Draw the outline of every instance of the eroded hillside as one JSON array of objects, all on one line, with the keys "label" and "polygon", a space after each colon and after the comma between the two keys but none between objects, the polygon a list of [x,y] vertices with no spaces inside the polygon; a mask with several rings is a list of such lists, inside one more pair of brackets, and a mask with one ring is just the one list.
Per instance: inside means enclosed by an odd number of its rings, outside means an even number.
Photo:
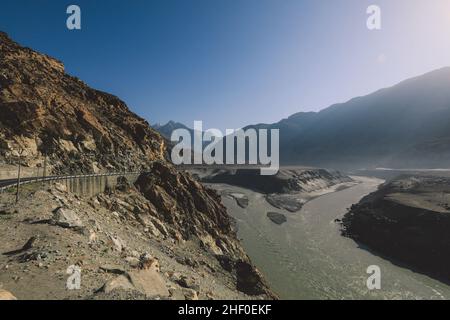
[{"label": "eroded hillside", "polygon": [[54,173],[63,172],[69,173],[80,172],[88,173],[102,170],[136,169],[146,165],[147,161],[165,158],[165,148],[164,139],[150,127],[146,121],[130,111],[124,102],[112,95],[91,88],[82,81],[66,73],[62,63],[50,57],[21,46],[13,41],[4,33],[0,33],[0,107],[2,115],[0,119],[0,156],[6,163],[14,163],[18,161],[19,150],[23,149],[24,163],[31,166],[42,164],[46,153],[49,158],[49,165],[54,168]]},{"label": "eroded hillside", "polygon": [[[63,64],[52,58],[21,46],[9,39],[6,34],[0,33],[0,155],[2,162],[16,164],[21,153],[24,167],[32,168],[43,164],[44,155],[53,174],[108,172],[144,170],[134,185],[121,178],[118,186],[90,198],[70,193],[61,184],[53,185],[32,184],[21,189],[19,202],[15,202],[14,189],[0,194],[0,288],[21,299],[110,299],[218,299],[275,298],[261,275],[253,266],[241,246],[232,227],[233,223],[216,192],[205,187],[193,179],[189,174],[177,171],[166,159],[166,147],[163,138],[151,128],[146,121],[131,112],[121,100],[109,94],[92,89],[80,80],[65,73]],[[67,268],[81,267],[82,273],[80,290],[68,290],[66,286],[68,277]],[[0,290],[0,299],[6,293]]]}]

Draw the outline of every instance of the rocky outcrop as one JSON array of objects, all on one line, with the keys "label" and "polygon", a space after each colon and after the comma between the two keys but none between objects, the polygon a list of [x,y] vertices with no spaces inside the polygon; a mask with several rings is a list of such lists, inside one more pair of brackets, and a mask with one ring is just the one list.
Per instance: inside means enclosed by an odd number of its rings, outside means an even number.
[{"label": "rocky outcrop", "polygon": [[[164,139],[149,126],[147,122],[131,112],[121,100],[109,94],[92,89],[80,80],[65,73],[63,63],[19,45],[0,32],[0,159],[14,164],[22,152],[22,161],[25,166],[41,165],[45,154],[54,173],[90,173],[102,170],[109,171],[146,170],[133,185],[124,178],[119,178],[117,186],[92,198],[79,197],[56,183],[49,190],[22,189],[22,201],[15,203],[8,192],[0,194],[2,210],[0,230],[0,283],[9,285],[19,298],[74,298],[65,288],[64,278],[68,266],[88,268],[88,276],[83,278],[83,287],[77,294],[77,298],[186,298],[193,299],[211,297],[240,299],[255,295],[267,298],[276,298],[242,249],[233,229],[233,223],[216,192],[205,187],[186,173],[177,171],[166,159],[166,144]],[[179,286],[178,273],[184,274],[187,288]],[[45,293],[35,290],[50,283],[55,286]],[[219,257],[227,257],[229,269],[222,268]],[[54,273],[60,274],[58,283],[53,282]],[[246,264],[246,272],[241,272],[241,263]],[[26,272],[20,267],[22,263],[27,264]],[[161,268],[153,268],[161,262]]]},{"label": "rocky outcrop", "polygon": [[[194,167],[188,170],[199,180],[206,183],[218,184],[227,184],[249,189],[253,191],[265,194],[265,198],[273,207],[293,212],[299,211],[309,201],[325,193],[336,191],[339,189],[350,187],[356,183],[350,177],[336,171],[314,168],[289,167],[281,168],[276,175],[268,176],[264,176],[260,175],[260,170],[255,168],[249,169],[216,168]],[[240,207],[245,208],[249,205],[249,200],[242,194],[226,190],[221,192],[223,196],[234,198]]]},{"label": "rocky outcrop", "polygon": [[107,282],[101,290],[108,294],[116,290],[132,291],[136,291],[146,296],[151,297],[168,298],[170,295],[164,280],[158,271],[150,269],[146,270],[134,270],[114,278]]},{"label": "rocky outcrop", "polygon": [[70,210],[63,208],[59,208],[55,210],[53,218],[53,223],[59,226],[66,228],[79,228],[83,227],[83,225],[81,219],[71,210]]},{"label": "rocky outcrop", "polygon": [[450,283],[450,259],[448,255],[450,248],[450,178],[412,176],[404,176],[382,186],[379,190],[366,197],[359,203],[353,206],[343,219],[343,235],[349,237],[397,263],[399,263],[412,269],[435,277]]},{"label": "rocky outcrop", "polygon": [[263,280],[262,282],[263,277],[260,272],[256,269],[247,261],[240,260],[235,263],[237,282],[237,289],[250,295],[254,296],[263,295],[267,295],[267,287]]},{"label": "rocky outcrop", "polygon": [[[203,185],[191,178],[189,174],[177,171],[174,167],[163,162],[156,162],[151,164],[147,172],[141,175],[137,180],[135,184],[139,191],[150,201],[153,206],[152,211],[156,213],[161,220],[172,226],[182,235],[184,239],[188,239],[193,236],[205,239],[205,245],[212,245],[211,250],[221,254],[224,248],[226,251],[233,248],[228,248],[226,238],[221,239],[222,236],[230,236],[234,235],[230,218],[221,202],[220,197],[215,190],[204,187]],[[217,239],[212,243],[208,243],[211,237]]]},{"label": "rocky outcrop", "polygon": [[302,192],[310,192],[326,188],[344,182],[350,182],[353,180],[340,172],[323,169],[305,168],[281,168],[276,175],[268,176],[261,175],[259,169],[220,169],[198,168],[193,168],[190,171],[203,182],[214,183],[225,183],[250,189],[259,192],[268,194],[279,193]]},{"label": "rocky outcrop", "polygon": [[[253,295],[255,291],[259,295],[263,294],[275,298],[275,294],[271,292],[263,278],[252,264],[237,240],[236,234],[233,228],[233,222],[222,203],[220,196],[216,191],[205,187],[194,179],[187,173],[176,171],[173,167],[162,162],[154,162],[146,173],[142,174],[135,183],[136,187],[150,203],[149,212],[170,229],[173,235],[180,235],[181,240],[187,240],[198,239],[202,248],[221,259],[225,256],[229,262],[229,271],[235,274],[238,283],[255,283],[255,288],[249,289],[250,285],[237,285],[238,289],[243,288],[243,292]],[[253,272],[242,272],[240,265],[245,263]]]},{"label": "rocky outcrop", "polygon": [[21,46],[14,42],[4,33],[0,32],[0,109],[2,115],[0,119],[0,158],[9,163],[17,162],[19,150],[23,149],[24,164],[30,166],[43,165],[44,155],[48,155],[48,163],[53,169],[54,173],[89,173],[104,170],[127,170],[140,168],[151,160],[165,158],[165,143],[163,138],[149,126],[147,122],[130,111],[124,102],[112,95],[91,88],[80,80],[67,74],[62,63],[50,57]]}]

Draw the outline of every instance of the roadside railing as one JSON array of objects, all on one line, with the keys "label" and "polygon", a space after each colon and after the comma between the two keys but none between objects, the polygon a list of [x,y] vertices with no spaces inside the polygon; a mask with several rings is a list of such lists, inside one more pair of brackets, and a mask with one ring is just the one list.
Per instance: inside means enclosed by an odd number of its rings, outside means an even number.
[{"label": "roadside railing", "polygon": [[[11,179],[3,180],[3,184],[0,188],[0,192],[4,192],[4,191],[13,187],[21,186],[29,184],[41,183],[45,184],[47,182],[66,181],[86,178],[103,177],[119,176],[130,175],[137,175],[143,173],[143,171],[125,171],[121,172],[101,173],[97,174],[73,175],[63,175],[57,176],[39,177],[23,178],[18,182],[19,179]],[[2,180],[0,180],[0,183],[2,183]]]}]

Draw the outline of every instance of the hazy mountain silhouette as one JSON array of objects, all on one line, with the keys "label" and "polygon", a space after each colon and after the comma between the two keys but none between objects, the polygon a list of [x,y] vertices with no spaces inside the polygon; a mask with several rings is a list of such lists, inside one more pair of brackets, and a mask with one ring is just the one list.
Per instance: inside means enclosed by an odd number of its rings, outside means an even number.
[{"label": "hazy mountain silhouette", "polygon": [[192,135],[194,131],[194,130],[181,123],[177,122],[171,120],[165,124],[164,125],[158,124],[153,125],[152,127],[156,130],[162,135],[169,140],[170,140],[173,131],[177,129],[184,129],[188,130]]},{"label": "hazy mountain silhouette", "polygon": [[282,164],[297,164],[343,168],[375,167],[379,166],[403,168],[450,167],[450,66],[402,82],[390,88],[383,89],[366,96],[355,98],[345,103],[336,104],[319,112],[298,113],[275,124],[260,124],[246,128],[280,128],[280,151]]}]

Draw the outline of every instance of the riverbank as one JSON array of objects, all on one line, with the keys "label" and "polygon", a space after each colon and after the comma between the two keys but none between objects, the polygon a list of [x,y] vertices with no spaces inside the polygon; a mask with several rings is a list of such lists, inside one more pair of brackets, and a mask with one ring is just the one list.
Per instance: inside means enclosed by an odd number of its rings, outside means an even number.
[{"label": "riverbank", "polygon": [[430,176],[401,176],[384,185],[380,189],[364,198],[361,202],[353,206],[351,210],[343,220],[343,234],[367,246],[392,260],[395,263],[402,263],[415,271],[424,273],[450,284],[450,259],[448,255],[450,248],[450,178]]},{"label": "riverbank", "polygon": [[[248,200],[248,206],[242,209],[234,199],[224,196],[223,201],[229,212],[236,220],[238,235],[246,251],[260,271],[264,274],[271,288],[278,293],[281,299],[437,299],[450,298],[450,287],[428,277],[394,265],[388,261],[360,247],[353,240],[340,236],[340,225],[334,220],[341,219],[352,205],[359,202],[362,198],[376,190],[383,180],[363,177],[352,177],[360,183],[347,189],[323,195],[310,201],[297,213],[275,208],[268,203],[263,194],[243,188],[220,184],[210,185],[219,190],[227,189],[244,195]],[[382,290],[371,291],[366,287],[367,269],[371,264],[380,266],[382,274]],[[274,224],[266,215],[274,211],[286,215],[287,221],[281,225]]]}]

